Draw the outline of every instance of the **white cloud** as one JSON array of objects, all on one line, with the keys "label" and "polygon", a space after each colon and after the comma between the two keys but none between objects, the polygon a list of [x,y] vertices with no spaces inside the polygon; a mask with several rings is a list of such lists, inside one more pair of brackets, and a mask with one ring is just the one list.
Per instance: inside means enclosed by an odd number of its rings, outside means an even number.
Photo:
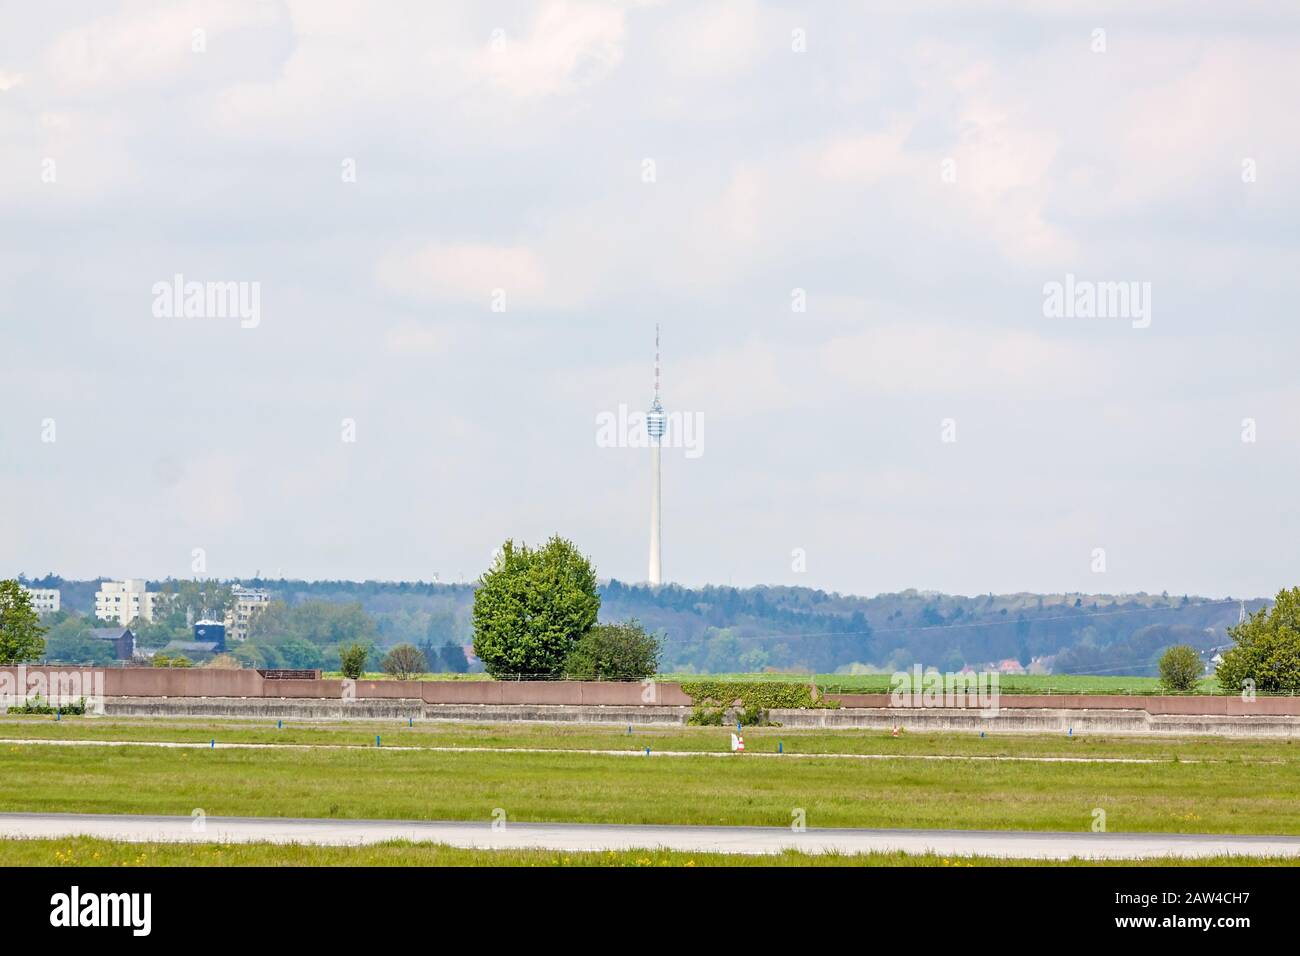
[{"label": "white cloud", "polygon": [[714,80],[742,75],[752,69],[760,57],[766,43],[769,48],[789,49],[789,27],[783,34],[776,28],[775,19],[751,0],[716,0],[708,3],[693,3],[677,9],[681,12],[656,36],[656,52],[667,73],[678,80]]},{"label": "white cloud", "polygon": [[977,390],[984,395],[1036,389],[1046,384],[1062,389],[1075,377],[1083,359],[1079,349],[1050,341],[1029,332],[964,328],[952,325],[914,324],[872,328],[855,335],[841,337],[818,347],[822,367],[858,392],[912,395],[941,394]]},{"label": "white cloud", "polygon": [[862,185],[876,184],[887,177],[915,172],[918,162],[906,159],[903,154],[906,129],[896,126],[885,131],[856,135],[835,137],[818,146],[810,160],[812,167],[818,175],[839,183]]},{"label": "white cloud", "polygon": [[[1185,501],[1246,500],[1261,513],[1286,498],[1296,456],[1291,366],[1300,336],[1287,311],[1296,294],[1294,208],[1300,193],[1300,126],[1290,121],[1296,17],[1248,4],[1225,33],[1221,13],[1164,5],[1138,15],[1116,0],[1108,54],[1088,52],[1090,27],[1061,1],[977,0],[990,25],[974,30],[956,2],[892,0],[871,15],[845,5],[568,3],[446,4],[311,0],[199,5],[126,0],[107,13],[15,14],[6,21],[0,108],[0,310],[0,357],[15,405],[0,423],[8,477],[41,505],[5,518],[0,561],[86,573],[167,570],[232,513],[245,538],[211,545],[246,571],[272,560],[329,574],[421,573],[433,559],[482,561],[482,540],[557,519],[614,575],[640,574],[644,543],[591,507],[591,473],[559,447],[590,448],[590,411],[649,399],[649,329],[663,320],[668,405],[708,416],[708,452],[673,489],[675,577],[765,579],[756,556],[779,536],[753,513],[787,515],[790,535],[859,517],[884,570],[900,581],[981,590],[989,565],[1013,585],[1068,575],[1039,544],[1061,498],[1104,486],[1106,518],[1141,528],[1151,487],[1163,481]],[[206,323],[157,330],[145,323],[149,283],[176,272],[259,279],[279,318],[250,333]],[[176,435],[237,433],[241,460],[200,459],[161,492],[144,462],[128,460],[105,489],[80,488],[107,452],[85,439],[143,408],[174,461],[191,461]],[[1150,330],[1043,320],[1041,284],[1071,271],[1083,279],[1152,279],[1161,310]],[[1203,542],[1222,562],[1166,554],[1189,579],[1246,591],[1242,556],[1285,569],[1294,529],[1260,520]],[[467,508],[418,515],[428,534],[404,537],[406,501],[431,471],[404,449],[443,448],[454,408],[475,454],[431,460]],[[389,525],[356,511],[337,554],[283,531],[312,524],[340,492],[392,508]],[[167,543],[99,522],[105,493],[134,515],[158,497],[168,515],[199,510]],[[1000,560],[942,565],[915,541],[985,540],[989,513],[1007,526]],[[806,583],[859,590],[875,585],[871,559],[853,541]],[[548,463],[546,485],[503,509],[527,446]],[[940,446],[933,425],[951,407],[961,419],[961,444]],[[194,387],[194,355],[220,371],[220,389]],[[1243,449],[1235,431],[1243,416],[1259,418],[1261,443]],[[336,424],[346,414],[363,422],[360,444],[341,445]],[[58,446],[38,446],[32,422],[58,417]],[[808,28],[808,54],[789,52],[791,26]],[[102,566],[134,534],[127,569]],[[884,499],[893,518],[869,530],[871,505]],[[1258,159],[1259,182],[1240,183],[1241,158]],[[208,29],[208,54],[190,53],[191,29]],[[658,183],[639,181],[644,156],[658,160]],[[793,287],[807,290],[809,312],[791,313]],[[44,158],[57,160],[58,183],[40,182]],[[357,182],[340,181],[343,158],[357,159]],[[834,508],[807,489],[844,489]],[[490,313],[496,288],[506,291],[506,315]],[[984,483],[956,498],[946,489],[976,478]],[[943,159],[955,160],[956,183],[941,182]]]},{"label": "white cloud", "polygon": [[229,0],[220,4],[206,4],[200,8],[164,3],[139,3],[128,6],[123,12],[106,16],[60,35],[48,50],[45,59],[46,76],[61,93],[105,95],[149,83],[156,83],[202,64],[193,48],[194,30],[203,30],[209,47],[221,36],[243,27],[274,22],[278,15],[276,6],[251,0]]},{"label": "white cloud", "polygon": [[403,353],[443,353],[448,349],[452,337],[445,327],[424,325],[413,323],[404,323],[387,330],[384,335],[384,345],[390,352]]},{"label": "white cloud", "polygon": [[529,99],[569,92],[601,80],[618,67],[624,57],[625,13],[620,7],[602,3],[576,3],[557,0],[541,7],[528,33],[516,40],[501,26],[502,34],[489,40],[475,62],[476,68],[497,87],[517,97]]},{"label": "white cloud", "polygon": [[425,301],[478,305],[486,310],[490,308],[495,290],[504,290],[507,310],[514,303],[537,304],[545,298],[547,291],[546,271],[538,256],[527,246],[508,246],[472,243],[429,243],[409,252],[397,251],[385,256],[377,265],[377,276],[382,286],[398,294]]}]

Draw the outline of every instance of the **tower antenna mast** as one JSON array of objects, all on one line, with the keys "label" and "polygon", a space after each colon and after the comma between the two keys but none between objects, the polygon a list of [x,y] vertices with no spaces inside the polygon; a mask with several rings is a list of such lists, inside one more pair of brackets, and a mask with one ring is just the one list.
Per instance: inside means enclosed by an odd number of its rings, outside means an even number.
[{"label": "tower antenna mast", "polygon": [[652,466],[652,489],[650,543],[648,569],[648,581],[653,587],[662,584],[661,546],[661,476],[660,472],[661,440],[666,430],[667,423],[660,399],[660,326],[656,322],[655,353],[654,394],[651,408],[646,417],[647,432],[650,439]]},{"label": "tower antenna mast", "polygon": [[655,361],[654,394],[654,398],[656,405],[659,401],[660,395],[660,326],[656,322]]}]

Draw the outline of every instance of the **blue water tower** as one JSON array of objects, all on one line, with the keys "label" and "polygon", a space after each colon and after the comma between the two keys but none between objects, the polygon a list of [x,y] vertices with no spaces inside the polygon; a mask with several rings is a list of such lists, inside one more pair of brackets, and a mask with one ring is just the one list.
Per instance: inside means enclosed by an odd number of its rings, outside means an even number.
[{"label": "blue water tower", "polygon": [[216,652],[225,651],[226,646],[225,633],[225,626],[223,622],[211,620],[200,620],[193,625],[193,637],[195,641],[214,642]]}]

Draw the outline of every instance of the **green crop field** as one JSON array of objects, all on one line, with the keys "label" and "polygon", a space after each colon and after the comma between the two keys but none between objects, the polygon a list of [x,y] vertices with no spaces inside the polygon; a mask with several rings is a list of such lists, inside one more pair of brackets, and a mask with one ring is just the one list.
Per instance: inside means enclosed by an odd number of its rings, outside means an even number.
[{"label": "green crop field", "polygon": [[[999,675],[999,692],[1006,694],[1118,694],[1151,695],[1165,693],[1156,677],[1071,675]],[[887,693],[890,689],[892,674],[802,674],[735,673],[708,675],[666,674],[659,678],[666,681],[715,680],[742,681],[813,681],[823,690],[830,693]],[[1217,682],[1212,678],[1207,678],[1198,683],[1197,694],[1219,694]]]},{"label": "green crop field", "polygon": [[[1163,693],[1158,678],[1134,676],[1054,675],[1009,675],[998,678],[1000,693],[1017,694],[1123,694],[1150,695]],[[829,693],[884,693],[890,690],[890,674],[860,674],[756,673],[748,672],[709,674],[670,673],[658,675],[658,680],[675,682],[705,680],[814,682]],[[442,680],[475,681],[492,680],[487,674],[462,674],[441,673],[420,675],[417,679],[424,681]],[[1212,677],[1201,680],[1196,692],[1202,694],[1220,694],[1217,683]],[[392,676],[379,672],[367,672],[362,677],[367,680],[393,680]],[[323,677],[337,679],[342,676],[340,672],[324,672]]]}]

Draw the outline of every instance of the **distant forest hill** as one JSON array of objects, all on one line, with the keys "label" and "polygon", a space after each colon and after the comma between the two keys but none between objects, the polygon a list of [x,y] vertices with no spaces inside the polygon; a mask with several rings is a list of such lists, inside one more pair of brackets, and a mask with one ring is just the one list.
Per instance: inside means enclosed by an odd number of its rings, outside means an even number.
[{"label": "distant forest hill", "polygon": [[[1238,620],[1239,602],[1231,598],[1159,595],[1018,594],[962,596],[912,590],[866,598],[799,587],[651,587],[612,580],[601,586],[601,621],[611,622],[635,618],[663,638],[662,671],[708,673],[764,670],[825,673],[907,669],[918,663],[946,671],[1014,660],[1033,673],[1151,675],[1163,647],[1186,643],[1204,652],[1230,644],[1225,630]],[[424,646],[472,642],[472,584],[244,579],[240,584],[266,589],[291,608],[321,602],[354,606],[365,637],[383,646],[406,642]],[[98,581],[69,581],[50,574],[29,584],[61,588],[63,605],[68,610],[91,614]],[[303,637],[321,643],[350,637],[338,632],[339,617],[323,615],[335,632]],[[1248,612],[1270,604],[1269,599],[1246,600]],[[305,612],[298,619],[310,621],[319,617]],[[149,582],[155,589],[172,582]]]}]

